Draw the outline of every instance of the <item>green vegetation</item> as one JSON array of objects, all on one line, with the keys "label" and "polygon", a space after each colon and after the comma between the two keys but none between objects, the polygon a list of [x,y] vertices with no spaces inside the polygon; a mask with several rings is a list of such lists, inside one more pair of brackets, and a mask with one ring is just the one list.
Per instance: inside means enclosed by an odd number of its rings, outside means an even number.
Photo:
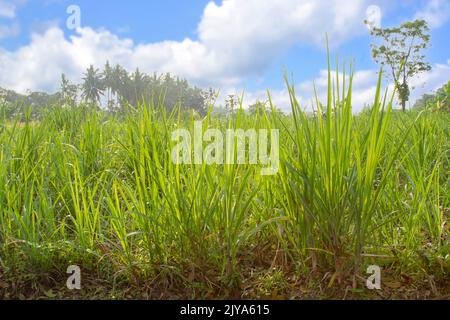
[{"label": "green vegetation", "polygon": [[192,86],[185,80],[167,73],[150,75],[143,73],[138,69],[134,72],[130,73],[119,65],[112,67],[107,61],[103,72],[91,65],[83,75],[81,84],[72,84],[63,73],[61,77],[60,91],[53,94],[39,92],[33,92],[23,96],[11,90],[0,89],[0,104],[3,104],[3,113],[10,119],[23,112],[25,106],[30,108],[30,118],[34,120],[39,118],[45,108],[49,106],[71,106],[78,103],[95,104],[102,110],[112,113],[121,113],[130,106],[136,107],[139,101],[150,101],[154,104],[162,103],[165,109],[169,112],[178,106],[186,110],[195,110],[196,114],[205,115],[207,111],[207,105],[216,99],[217,94],[212,88],[205,90]]},{"label": "green vegetation", "polygon": [[[230,117],[211,116],[212,105],[203,122],[204,128],[275,128],[280,130],[280,172],[273,176],[261,176],[256,165],[174,165],[171,160],[171,132],[179,127],[192,128],[194,119],[178,106],[169,111],[161,99],[146,99],[135,108],[128,106],[121,114],[101,112],[87,105],[48,108],[40,121],[31,121],[29,112],[14,121],[1,118],[0,126],[0,296],[46,298],[81,296],[107,298],[122,297],[149,298],[283,298],[372,296],[385,297],[438,297],[448,293],[449,251],[449,114],[426,111],[402,113],[392,110],[393,97],[382,95],[381,76],[371,110],[356,116],[351,112],[352,78],[329,75],[328,99],[325,106],[317,101],[315,115],[306,114],[297,102],[293,86],[288,85],[292,107],[291,115],[283,115],[270,104],[249,115],[241,107]],[[365,271],[371,263],[383,267],[383,290],[375,294],[365,289]],[[66,269],[72,263],[83,269],[83,291],[75,294],[65,289]]]},{"label": "green vegetation", "polygon": [[390,76],[397,87],[398,97],[404,112],[406,109],[406,102],[409,101],[410,93],[410,89],[409,80],[417,74],[431,70],[431,65],[425,61],[425,56],[421,53],[430,46],[430,41],[429,28],[427,22],[423,20],[407,21],[398,27],[386,28],[379,28],[375,27],[371,29],[371,35],[381,39],[382,43],[380,45],[372,44],[372,54],[376,62],[386,67],[391,71]]},{"label": "green vegetation", "polygon": [[450,81],[442,87],[437,90],[435,94],[426,94],[420,99],[415,103],[414,108],[419,109],[427,109],[435,111],[445,111],[450,112]]}]

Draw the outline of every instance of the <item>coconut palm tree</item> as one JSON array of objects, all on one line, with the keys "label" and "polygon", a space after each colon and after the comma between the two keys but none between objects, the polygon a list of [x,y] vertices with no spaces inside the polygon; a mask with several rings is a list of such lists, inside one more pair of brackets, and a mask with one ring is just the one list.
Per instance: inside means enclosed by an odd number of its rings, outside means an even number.
[{"label": "coconut palm tree", "polygon": [[68,92],[69,81],[66,77],[64,73],[61,76],[61,92],[60,90],[63,101],[66,97]]},{"label": "coconut palm tree", "polygon": [[91,65],[84,74],[82,88],[82,97],[87,101],[93,104],[98,104],[100,101],[100,96],[103,95],[104,85],[102,77],[98,69]]},{"label": "coconut palm tree", "polygon": [[131,75],[131,88],[132,92],[130,92],[131,96],[130,99],[131,97],[130,103],[135,104],[142,99],[146,92],[149,84],[149,79],[147,75],[143,73],[140,72],[139,68],[137,68],[135,72]]},{"label": "coconut palm tree", "polygon": [[112,99],[111,101],[112,90],[114,86],[114,78],[113,69],[110,64],[108,60],[105,65],[104,70],[102,75],[103,77],[104,87],[107,92],[107,101],[108,108],[109,110],[112,106]]},{"label": "coconut palm tree", "polygon": [[77,94],[78,89],[76,85],[70,83],[70,82],[67,78],[64,73],[61,76],[61,84],[60,88],[61,100],[65,103],[70,102],[68,103],[73,104],[75,102]]},{"label": "coconut palm tree", "polygon": [[128,86],[130,81],[128,73],[122,66],[118,65],[116,65],[113,70],[112,73],[112,84],[111,88],[112,94],[116,95],[117,99],[117,104],[123,103],[123,100],[127,98],[128,92]]}]

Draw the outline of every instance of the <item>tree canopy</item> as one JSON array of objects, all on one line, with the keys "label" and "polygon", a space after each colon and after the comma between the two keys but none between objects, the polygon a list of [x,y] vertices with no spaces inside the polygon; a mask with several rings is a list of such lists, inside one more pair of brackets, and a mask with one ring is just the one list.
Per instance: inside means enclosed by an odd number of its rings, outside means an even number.
[{"label": "tree canopy", "polygon": [[414,103],[414,108],[421,109],[429,108],[436,111],[445,111],[450,112],[450,80],[445,85],[440,88],[433,94],[427,94],[423,95],[421,99],[417,100],[415,104]]},{"label": "tree canopy", "polygon": [[402,23],[399,27],[385,28],[371,27],[371,34],[382,41],[380,44],[372,44],[372,54],[375,61],[380,64],[390,69],[390,75],[397,86],[398,96],[404,112],[406,108],[406,102],[409,101],[410,93],[410,87],[409,82],[410,78],[422,72],[431,70],[431,65],[425,61],[425,57],[422,52],[429,47],[430,42],[429,28],[425,20],[414,20],[416,21]]},{"label": "tree canopy", "polygon": [[149,75],[142,72],[137,68],[134,72],[130,73],[120,65],[111,66],[109,62],[107,62],[102,72],[92,66],[85,73],[81,87],[82,93],[82,98],[92,103],[99,105],[101,104],[101,97],[106,94],[106,108],[110,111],[120,111],[128,104],[134,106],[143,101],[152,101],[156,104],[163,103],[169,112],[178,104],[182,107],[188,109],[192,109],[201,114],[205,113],[208,104],[214,92],[210,89],[206,91],[196,87],[192,87],[187,80],[172,76],[170,73]]}]

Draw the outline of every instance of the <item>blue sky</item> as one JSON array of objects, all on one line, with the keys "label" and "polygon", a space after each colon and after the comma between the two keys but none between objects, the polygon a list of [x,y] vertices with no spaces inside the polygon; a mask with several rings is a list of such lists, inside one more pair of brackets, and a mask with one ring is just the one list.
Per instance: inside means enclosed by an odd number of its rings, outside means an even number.
[{"label": "blue sky", "polygon": [[[432,47],[427,53],[427,59],[434,67],[431,72],[412,81],[416,87],[415,96],[437,88],[449,79],[450,63],[449,46],[450,22],[450,0],[401,0],[397,1],[337,0],[226,0],[222,1],[186,0],[75,1],[55,0],[0,0],[0,86],[14,89],[21,92],[32,90],[52,91],[58,89],[60,73],[64,72],[74,81],[79,81],[82,71],[91,63],[102,66],[106,60],[122,64],[130,70],[138,67],[147,72],[173,72],[202,87],[214,86],[226,93],[246,91],[248,100],[263,99],[265,89],[270,89],[279,105],[285,104],[287,98],[282,79],[283,67],[293,75],[300,96],[306,100],[310,99],[314,80],[319,90],[323,87],[323,71],[326,67],[325,32],[329,34],[332,54],[347,59],[354,57],[356,89],[355,103],[363,105],[370,98],[373,91],[377,68],[370,55],[370,37],[363,20],[368,17],[384,26],[391,26],[418,17],[426,19],[432,28]],[[80,7],[81,28],[72,31],[67,28],[66,21],[69,16],[66,11],[71,4]]]}]

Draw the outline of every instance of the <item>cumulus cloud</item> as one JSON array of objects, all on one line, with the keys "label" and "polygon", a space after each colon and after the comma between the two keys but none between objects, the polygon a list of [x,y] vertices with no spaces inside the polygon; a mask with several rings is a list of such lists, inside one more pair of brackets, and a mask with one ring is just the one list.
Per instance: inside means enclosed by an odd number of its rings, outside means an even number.
[{"label": "cumulus cloud", "polygon": [[15,12],[16,8],[15,3],[11,1],[1,0],[0,1],[0,17],[9,18],[14,18],[15,16]]},{"label": "cumulus cloud", "polygon": [[446,0],[429,0],[426,4],[423,9],[416,13],[415,18],[418,19],[422,19],[426,20],[429,24],[431,28],[437,28],[441,26],[445,23],[450,19],[450,1]]},{"label": "cumulus cloud", "polygon": [[412,79],[410,83],[414,90],[413,89],[412,101],[420,97],[421,95],[435,91],[441,87],[450,80],[450,59],[444,64],[435,64],[431,71],[417,76]]},{"label": "cumulus cloud", "polygon": [[9,37],[13,37],[19,34],[20,32],[20,27],[18,23],[13,23],[9,25],[0,25],[0,39]]},{"label": "cumulus cloud", "polygon": [[[430,93],[435,91],[449,81],[450,67],[450,60],[445,64],[435,64],[431,71],[416,76],[410,80],[410,85],[412,90],[409,103],[411,107],[416,100],[426,93]],[[353,75],[352,98],[352,106],[355,113],[362,111],[366,106],[370,106],[374,101],[378,76],[378,71],[368,69],[355,71]],[[314,88],[315,88],[320,102],[326,103],[327,99],[328,77],[328,70],[321,70],[317,76],[313,79],[300,82],[294,84],[296,96],[302,108],[311,111],[316,104]],[[290,112],[291,109],[289,95],[287,89],[270,91],[272,101],[277,107],[286,112]],[[244,106],[250,105],[256,100],[263,101],[267,101],[267,91],[248,92],[245,96]],[[383,81],[383,93],[387,87],[389,98],[393,90],[393,84]],[[399,107],[397,97],[394,97],[394,108]],[[332,69],[332,81],[334,81],[336,75],[336,71]],[[339,72],[340,82],[344,74]],[[346,80],[348,86],[349,80],[347,75]],[[226,94],[232,93],[228,91]]]},{"label": "cumulus cloud", "polygon": [[[327,99],[328,81],[328,70],[321,70],[317,76],[313,79],[295,83],[294,87],[297,99],[303,109],[310,111],[316,106],[315,97],[315,90],[317,93],[317,97],[322,103],[326,103]],[[352,105],[355,112],[361,111],[366,105],[370,105],[373,101],[375,95],[378,76],[377,71],[373,70],[360,70],[353,73],[352,98]],[[275,90],[270,92],[272,101],[277,107],[286,112],[291,110],[289,95],[287,89]],[[250,101],[255,98],[265,102],[267,95],[261,91],[255,94],[250,94]],[[336,70],[331,70],[332,81],[334,85],[336,74]],[[350,83],[348,74],[346,77],[346,87]],[[343,74],[339,72],[339,81],[343,80]],[[342,82],[339,84],[342,86]]]},{"label": "cumulus cloud", "polygon": [[376,5],[370,5],[366,10],[366,16],[367,26],[369,29],[373,29],[374,27],[379,28],[381,27],[382,12],[380,7]]},{"label": "cumulus cloud", "polygon": [[6,24],[2,23],[1,19],[11,20],[16,18],[16,10],[18,5],[24,4],[27,0],[0,0],[0,39],[4,38],[17,36],[20,32],[20,25],[16,20],[11,22],[9,20]]},{"label": "cumulus cloud", "polygon": [[237,74],[255,73],[262,69],[276,57],[294,44],[305,43],[325,47],[325,36],[327,32],[331,45],[337,45],[365,31],[362,27],[367,5],[367,0],[356,0],[343,2],[338,0],[317,1],[313,0],[286,0],[282,1],[260,0],[249,0],[245,1],[233,0],[225,0],[221,5],[211,2],[206,6],[203,17],[199,26],[199,40],[205,47],[213,49],[214,54],[219,60],[225,62],[217,72]]},{"label": "cumulus cloud", "polygon": [[359,34],[365,33],[363,22],[368,4],[367,0],[355,0],[343,2],[339,0],[286,0],[282,1],[262,0],[224,0],[220,5],[211,1],[206,7],[198,26],[197,39],[186,38],[182,41],[166,41],[154,43],[135,44],[132,40],[121,38],[107,30],[94,30],[88,27],[79,29],[76,33],[67,39],[60,28],[51,28],[40,34],[33,34],[30,44],[11,52],[2,50],[0,61],[0,66],[4,71],[0,76],[0,84],[21,91],[28,89],[35,90],[56,90],[60,72],[65,71],[69,77],[76,78],[90,64],[102,65],[107,59],[114,63],[120,63],[130,69],[139,67],[148,72],[172,72],[184,77],[201,86],[213,86],[230,87],[239,85],[245,77],[262,75],[271,62],[295,44],[303,43],[324,47],[327,32],[332,46],[337,45]]}]

